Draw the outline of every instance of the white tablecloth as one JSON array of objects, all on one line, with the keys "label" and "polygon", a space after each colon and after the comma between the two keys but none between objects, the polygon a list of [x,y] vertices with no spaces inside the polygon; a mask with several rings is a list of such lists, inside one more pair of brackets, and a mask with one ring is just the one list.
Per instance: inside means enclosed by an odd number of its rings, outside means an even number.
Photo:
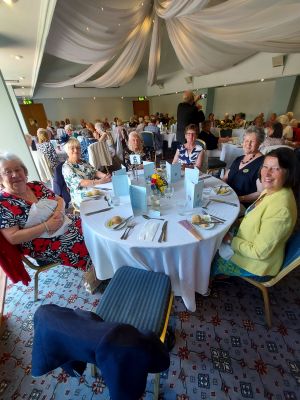
[{"label": "white tablecloth", "polygon": [[172,142],[176,140],[176,133],[162,133],[163,137],[163,141],[164,140],[168,142],[168,148],[171,148],[172,144]]},{"label": "white tablecloth", "polygon": [[[117,214],[124,218],[130,216],[132,212],[128,197],[121,198],[121,205],[107,212],[86,216],[87,212],[94,211],[104,208],[106,204],[103,199],[86,201],[81,203],[81,215],[85,240],[88,249],[96,271],[97,277],[102,280],[111,278],[116,270],[124,265],[165,273],[170,276],[174,293],[182,297],[187,308],[192,311],[196,310],[195,292],[205,294],[208,290],[211,262],[225,234],[239,213],[240,208],[213,202],[209,203],[208,211],[227,220],[225,224],[217,224],[210,230],[200,230],[203,240],[199,241],[180,225],[178,221],[191,218],[191,215],[183,216],[178,215],[176,200],[184,198],[183,180],[175,184],[175,194],[171,201],[169,200],[162,203],[162,218],[168,219],[167,242],[158,243],[158,238],[161,232],[162,220],[153,241],[149,242],[138,240],[138,235],[147,221],[141,216],[135,217],[137,225],[126,240],[119,240],[123,231],[113,231],[104,226],[105,222]],[[216,186],[220,181],[212,177],[204,181],[205,187]],[[239,203],[236,195],[233,191],[231,194],[218,198]],[[193,212],[200,213],[199,209]]]}]

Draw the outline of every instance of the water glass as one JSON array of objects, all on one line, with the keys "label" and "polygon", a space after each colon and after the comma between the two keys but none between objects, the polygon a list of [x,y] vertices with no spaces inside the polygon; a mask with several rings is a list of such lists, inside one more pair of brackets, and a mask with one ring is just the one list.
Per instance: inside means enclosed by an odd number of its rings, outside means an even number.
[{"label": "water glass", "polygon": [[120,204],[120,197],[114,195],[114,196],[111,197],[111,202],[113,206],[119,206]]},{"label": "water glass", "polygon": [[170,185],[167,188],[166,186],[165,192],[165,196],[167,199],[171,199],[174,193],[174,187]]},{"label": "water glass", "polygon": [[178,214],[181,215],[185,215],[185,213],[187,209],[187,201],[185,200],[180,200],[176,202],[176,207],[178,211]]}]

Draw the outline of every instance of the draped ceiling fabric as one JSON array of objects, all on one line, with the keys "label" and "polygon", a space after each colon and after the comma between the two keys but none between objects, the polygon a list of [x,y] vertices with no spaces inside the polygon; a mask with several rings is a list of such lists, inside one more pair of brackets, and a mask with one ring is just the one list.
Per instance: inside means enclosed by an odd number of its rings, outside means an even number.
[{"label": "draped ceiling fabric", "polygon": [[[151,35],[148,74],[148,85],[156,84],[160,62],[161,40],[161,25],[165,23],[170,41],[184,70],[192,76],[199,76],[226,69],[260,51],[275,53],[300,53],[300,0],[220,0],[213,6],[213,0],[128,0],[58,0],[46,48],[48,53],[66,60],[82,64],[89,64],[88,68],[76,77],[60,82],[43,84],[54,88],[75,85],[82,87],[117,87],[123,85],[132,79],[137,71],[144,56],[146,46]],[[112,63],[111,67],[97,79],[92,81],[87,80],[109,63]]]}]

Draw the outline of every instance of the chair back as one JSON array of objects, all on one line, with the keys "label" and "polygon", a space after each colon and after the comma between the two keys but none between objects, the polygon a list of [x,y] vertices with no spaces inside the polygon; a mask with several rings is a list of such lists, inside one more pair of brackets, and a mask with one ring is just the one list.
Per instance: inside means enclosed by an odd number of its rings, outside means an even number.
[{"label": "chair back", "polygon": [[144,143],[145,148],[146,147],[155,149],[155,145],[154,136],[152,132],[144,131],[140,133],[142,134],[141,135]]},{"label": "chair back", "polygon": [[62,162],[56,167],[54,171],[53,184],[53,192],[64,199],[66,208],[67,208],[71,200],[70,194],[63,175],[62,172],[62,167],[64,163]]},{"label": "chair back", "polygon": [[285,253],[285,257],[283,263],[282,269],[285,268],[297,259],[299,259],[299,265],[300,263],[300,230],[295,232],[294,232],[292,236],[289,239],[287,243]]},{"label": "chair back", "polygon": [[102,141],[104,142],[99,142],[89,145],[88,150],[89,162],[94,168],[98,169],[105,166],[111,166],[112,164],[112,158],[107,145],[106,141]]},{"label": "chair back", "polygon": [[261,153],[265,155],[271,151],[281,147],[288,148],[292,150],[293,150],[295,149],[291,147],[286,145],[270,145],[272,146],[267,146],[264,148],[262,148]]},{"label": "chair back", "polygon": [[232,129],[221,129],[220,132],[220,137],[232,137]]}]

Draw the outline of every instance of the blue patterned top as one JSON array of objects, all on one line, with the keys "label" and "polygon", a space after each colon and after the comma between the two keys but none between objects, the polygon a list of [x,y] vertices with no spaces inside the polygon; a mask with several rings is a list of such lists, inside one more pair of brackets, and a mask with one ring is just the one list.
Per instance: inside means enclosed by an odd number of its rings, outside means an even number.
[{"label": "blue patterned top", "polygon": [[187,149],[186,149],[184,145],[180,145],[179,149],[178,147],[179,153],[179,157],[178,162],[181,164],[186,164],[190,165],[191,164],[195,164],[200,153],[203,149],[201,145],[197,144],[196,144],[191,153],[189,154]]}]

